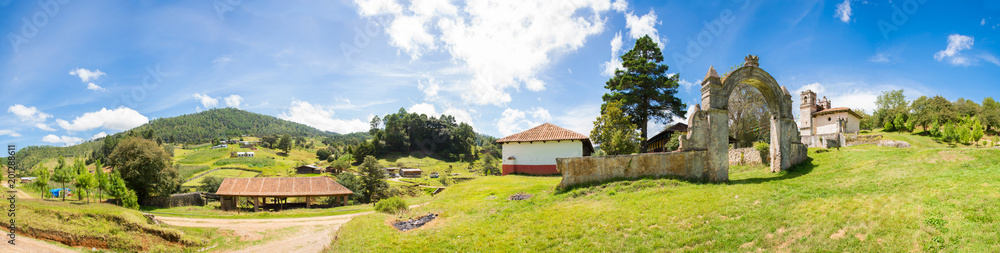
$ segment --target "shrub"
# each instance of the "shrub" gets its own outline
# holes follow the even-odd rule
[[[765,163],[769,163],[769,144],[764,142],[758,142],[754,143],[754,148],[759,152],[761,157],[761,161]]]
[[[828,149],[823,148],[815,150],[815,153],[823,153],[831,151]]]
[[[397,196],[384,199],[376,203],[375,208],[376,211],[390,214],[394,214],[399,213],[408,209],[408,206],[403,199]]]

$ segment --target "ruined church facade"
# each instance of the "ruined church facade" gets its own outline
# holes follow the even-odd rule
[[[822,147],[826,148],[839,146],[843,146],[846,141],[845,134],[857,134],[860,130],[860,126],[861,116],[848,107],[839,107],[833,108],[830,101],[824,96],[821,100],[817,100],[817,94],[809,89],[801,93],[800,118],[798,124],[802,139],[802,143],[810,147]]]

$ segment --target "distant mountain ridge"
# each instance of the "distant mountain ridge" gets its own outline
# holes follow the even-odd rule
[[[188,114],[167,118],[155,119],[131,130],[141,132],[152,129],[157,137],[168,139],[173,136],[175,143],[187,143],[202,142],[216,138],[232,137],[244,135],[255,136],[262,136],[276,134],[288,134],[292,136],[305,136],[309,137],[328,136],[338,136],[338,133],[324,131],[299,123],[289,121],[272,116],[255,113],[233,108],[219,108],[192,114]]]

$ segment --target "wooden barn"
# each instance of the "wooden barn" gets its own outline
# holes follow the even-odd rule
[[[285,177],[279,178],[225,178],[216,193],[220,198],[222,210],[233,210],[242,205],[255,211],[272,209],[277,210],[303,206],[308,209],[312,207],[314,198],[321,197],[337,197],[342,205],[347,205],[348,196],[354,193],[329,177],[301,177],[295,178]],[[304,199],[305,203],[287,203],[288,198],[295,198]],[[240,202],[241,197],[245,202]]]

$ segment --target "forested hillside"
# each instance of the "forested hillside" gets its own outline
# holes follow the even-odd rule
[[[214,139],[237,138],[243,135],[259,137],[281,135],[287,134],[293,137],[306,137],[322,139],[325,144],[355,145],[370,138],[367,133],[355,133],[343,135],[322,131],[306,125],[284,120],[271,116],[230,108],[224,108],[167,118],[156,119],[133,129],[115,134],[99,139],[68,147],[40,146],[29,146],[21,148],[16,155],[19,165],[19,170],[27,170],[46,159],[60,157],[79,157],[88,159],[88,164],[94,160],[103,160],[124,137],[134,135],[164,143],[179,144],[190,144],[205,143]]]
[[[199,143],[216,138],[234,137],[243,135],[254,136],[264,136],[278,134],[288,134],[294,137],[301,136],[310,137],[329,136],[338,135],[334,133],[322,131],[306,125],[284,120],[271,116],[231,108],[213,109],[197,113],[168,118],[155,119],[132,130],[142,132],[152,128],[156,135],[168,142],[177,143]]]

